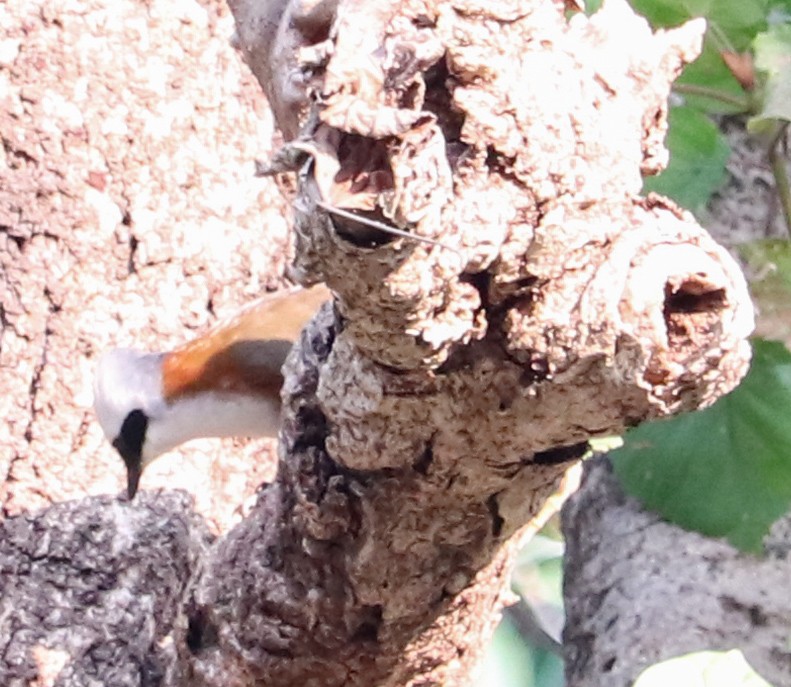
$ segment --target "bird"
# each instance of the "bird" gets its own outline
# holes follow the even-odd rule
[[[280,391],[283,380],[281,368],[296,338],[321,305],[332,298],[331,292],[320,284],[309,288],[294,288],[263,297],[210,329],[203,335],[168,352],[155,353],[123,348],[107,351],[98,359],[94,379],[94,411],[104,434],[123,459],[127,476],[127,497],[131,501],[137,492],[143,470],[160,455],[194,438],[207,437],[276,437],[279,429]]]

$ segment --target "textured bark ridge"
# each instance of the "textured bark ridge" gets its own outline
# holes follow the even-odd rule
[[[0,523],[0,644],[2,648],[0,684],[10,687],[57,685],[71,687],[111,685],[120,687],[161,684],[173,661],[174,648],[171,635],[177,623],[182,622],[189,581],[210,545],[208,530],[185,495],[174,493],[153,497],[146,493],[140,508],[108,496],[57,504],[43,513],[24,515]]]
[[[355,685],[451,685],[463,682],[507,597],[508,568],[516,543],[592,436],[616,433],[643,420],[705,405],[736,385],[748,364],[752,312],[739,269],[691,218],[661,198],[639,198],[641,176],[663,166],[667,95],[671,81],[700,48],[701,23],[654,35],[621,1],[613,0],[595,17],[565,16],[563,2],[232,3],[242,49],[269,96],[281,129],[291,141],[272,167],[298,166],[296,275],[305,283],[324,279],[338,295],[309,326],[287,363],[280,470],[248,518],[220,541],[194,593],[193,642],[176,641],[190,684]],[[332,210],[349,209],[442,243],[436,246],[390,237]]]
[[[767,542],[767,557],[762,559],[740,553],[726,543],[678,528],[641,509],[638,503],[624,494],[606,458],[586,460],[581,489],[563,508],[563,526],[567,533],[564,579],[567,621],[564,637],[567,683],[576,687],[627,687],[651,664],[694,651],[742,649],[748,661],[770,684],[783,687],[791,686],[791,657],[787,649],[788,625],[791,609],[787,588],[791,565],[788,543],[789,517],[778,522]]]

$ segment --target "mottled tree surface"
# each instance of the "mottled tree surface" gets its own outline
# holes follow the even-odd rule
[[[288,209],[273,182],[254,178],[254,159],[272,146],[272,119],[260,89],[230,43],[234,21],[223,3],[180,0],[119,3],[101,0],[71,0],[55,3],[7,0],[0,10],[0,380],[0,503],[5,516],[37,509],[62,500],[120,491],[125,468],[103,438],[92,412],[91,376],[97,354],[115,345],[157,349],[176,345],[261,292],[277,285],[287,262]],[[222,451],[207,442],[197,442],[157,463],[146,476],[143,487],[187,488],[196,496],[198,509],[220,529],[239,519],[235,511],[274,467],[272,456],[259,445]]]
[[[105,450],[85,408],[90,361],[122,325],[132,341],[127,315],[152,328],[138,340],[168,345],[176,291],[193,288],[204,297],[195,326],[219,293],[244,298],[280,266],[270,229],[284,230],[282,205],[274,214],[256,183],[228,161],[204,156],[235,139],[240,160],[253,158],[238,97],[206,86],[231,80],[216,53],[186,50],[181,29],[171,44],[138,49],[142,19],[81,4],[27,14],[19,7],[6,96],[13,107],[1,122],[7,153],[4,202],[3,368],[21,367],[35,336],[38,347],[22,390],[9,372],[12,443],[5,486],[6,536],[0,567],[3,592],[0,636],[17,658],[0,665],[2,683],[19,684],[35,675],[41,684],[318,685],[453,685],[465,682],[509,597],[508,574],[516,546],[546,517],[546,503],[592,436],[615,433],[641,421],[710,403],[737,383],[748,364],[752,310],[737,266],[690,217],[659,197],[640,198],[641,175],[662,169],[669,84],[700,48],[700,22],[655,35],[618,0],[590,20],[553,1],[455,2],[231,2],[242,52],[266,92],[285,143],[270,168],[296,170],[294,275],[303,282],[326,281],[337,294],[307,328],[287,363],[278,473],[239,522],[213,544],[184,499],[152,493],[132,505],[93,498],[35,513],[34,509],[90,489],[77,456]],[[264,460],[250,447],[221,451],[231,457],[219,486],[198,491],[215,527],[228,527],[245,497],[241,483],[256,484]],[[83,591],[95,574],[95,594],[62,594],[52,617],[17,610],[42,580]],[[78,56],[73,75],[48,70],[24,24],[59,35],[63,59]],[[120,85],[95,94],[86,72],[104,59],[92,41],[119,50]],[[442,243],[436,246],[390,237],[338,214],[333,207],[354,211]],[[46,431],[61,402],[83,404],[79,422],[59,434]],[[186,33],[212,14],[183,3],[172,8]],[[42,77],[29,88],[12,80],[24,64],[41,64]],[[178,147],[170,144],[174,127],[191,107],[197,118]],[[241,209],[229,202],[231,186],[245,183],[253,191]],[[83,640],[66,644],[59,633],[72,619]],[[238,210],[249,219],[242,235],[226,225]],[[35,267],[49,249],[57,255],[45,270]],[[162,22],[163,5],[154,3],[146,15]],[[65,207],[68,229],[52,230]],[[65,362],[75,346],[82,370]],[[216,135],[214,148],[197,136]]]
[[[170,636],[178,623],[182,623],[190,579],[211,544],[205,524],[192,512],[188,497],[175,492],[152,498],[146,493],[141,507],[132,508],[110,496],[61,503],[37,513],[9,518],[0,525],[0,640],[3,650],[0,674],[3,685],[68,685],[73,687],[160,684],[173,660],[174,647]]]
[[[625,497],[606,458],[587,460],[581,489],[564,507],[563,515],[566,544],[565,580],[567,621],[564,643],[568,683],[577,687],[628,687],[648,665],[693,651],[742,649],[749,663],[775,687],[791,686],[791,655],[788,649],[788,620],[791,615],[791,602],[787,591],[791,565],[788,542],[788,518],[778,524],[767,542],[767,557],[763,559],[738,552],[726,543],[680,529],[641,509],[634,499]]]

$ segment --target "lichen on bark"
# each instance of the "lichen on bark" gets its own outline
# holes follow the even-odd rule
[[[387,2],[229,2],[236,17],[240,45],[270,99],[280,127],[289,141],[279,160],[298,164],[295,274],[305,283],[326,281],[337,296],[310,325],[287,362],[279,472],[247,519],[220,541],[193,595],[199,634],[211,639],[182,650],[184,674],[195,684],[414,685],[460,684],[476,661],[507,595],[508,564],[521,534],[535,525],[544,504],[591,437],[617,433],[641,421],[709,404],[739,381],[748,363],[752,311],[740,271],[694,220],[662,197],[640,198],[641,175],[662,168],[669,84],[699,50],[703,26],[698,22],[655,35],[621,0],[612,0],[594,17],[566,16],[564,2],[391,1]],[[390,237],[332,211],[345,208],[440,242],[440,247]]]

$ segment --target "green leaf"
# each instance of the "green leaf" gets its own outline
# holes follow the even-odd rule
[[[710,10],[705,14],[694,16],[706,16],[710,23],[710,30],[721,31],[733,50],[740,52],[749,49],[752,41],[756,35],[767,27],[767,17],[769,9],[769,0],[706,0]]]
[[[624,447],[611,453],[615,470],[626,490],[669,521],[711,536],[723,536],[740,549],[752,552],[761,551],[762,539],[772,522],[788,510],[791,499],[791,354],[781,343],[755,340],[752,366],[748,375],[737,389],[707,409],[678,416],[670,420],[646,423],[626,434]]]
[[[679,0],[632,0],[630,3],[634,10],[646,18],[655,27],[666,27],[677,26],[693,16],[685,6],[685,3]]]
[[[603,0],[585,0],[584,4],[585,12],[589,17],[594,14],[600,10]]]
[[[764,96],[761,111],[749,123],[751,130],[761,129],[767,120],[777,119],[791,121],[791,54],[791,23],[774,24],[764,33],[759,34],[755,40],[755,67],[765,75]]]
[[[648,668],[638,677],[633,687],[719,687],[772,687],[753,670],[739,649],[726,652],[708,651],[697,652],[664,661]]]
[[[782,341],[791,349],[791,242],[786,240],[773,239],[749,242],[738,247],[740,254],[747,264],[746,272],[750,282],[750,291],[757,305],[756,334],[764,338]]]
[[[719,35],[724,44],[719,49],[746,50],[755,35],[766,27],[769,4],[769,0],[632,0],[631,4],[635,10],[644,16],[656,27],[664,27],[675,26],[691,18],[702,17],[707,19],[710,29]]]
[[[731,151],[724,137],[715,125],[702,113],[692,107],[677,107],[670,110],[667,143],[670,153],[669,165],[661,174],[644,180],[644,192],[653,191],[669,197],[684,207],[694,212],[703,208],[711,195],[725,180],[725,165]]]
[[[534,657],[528,645],[511,622],[507,618],[503,618],[496,631],[492,641],[484,655],[483,660],[479,668],[476,683],[484,687],[519,687],[526,685],[534,684],[535,666]]]
[[[512,575],[512,587],[533,611],[539,624],[546,633],[559,641],[563,623],[562,565],[564,546],[562,542],[539,534],[532,538],[520,551]]]

